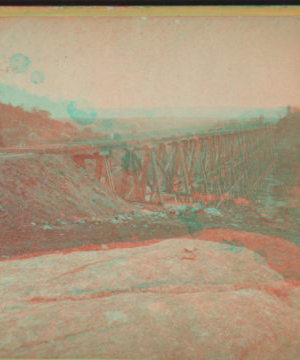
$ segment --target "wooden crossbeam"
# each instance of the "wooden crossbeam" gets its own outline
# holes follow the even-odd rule
[[[245,194],[245,197],[248,197],[250,193],[254,190],[257,183],[262,179],[263,175],[265,175],[272,165],[273,165],[271,161],[271,163],[269,165],[257,180],[252,188],[249,192]]]
[[[247,159],[246,154],[246,145],[247,143],[246,134],[243,134],[243,145],[242,152],[243,164],[243,168],[245,172],[245,179],[246,181],[245,186],[246,184],[248,191],[251,187],[249,176],[249,172]]]
[[[219,179],[219,170],[216,165],[215,156],[213,152],[213,150],[211,144],[210,138],[208,136],[207,140],[211,157],[212,166],[215,174],[214,179],[215,184],[218,194],[218,195],[220,198],[223,192],[223,188],[222,190],[221,185]]]
[[[162,199],[161,194],[162,193],[158,176],[158,171],[157,167],[155,151],[153,150],[151,153],[151,157],[153,165],[154,173],[154,181],[152,189],[153,193],[154,193],[157,188],[158,192],[159,198],[160,199],[160,203],[162,203]]]
[[[193,144],[192,155],[189,168],[189,176],[191,180],[193,176],[194,167],[194,164],[197,153],[197,152],[199,145],[197,141],[195,140],[197,139],[193,139]]]
[[[134,151],[131,153],[135,156],[133,156],[133,160],[135,167],[137,171],[133,172],[131,175],[133,178],[134,183],[129,192],[127,196],[127,197],[130,201],[132,193],[135,191],[140,200],[145,200],[145,186],[146,188],[145,179],[145,169],[147,169],[148,159],[147,154],[146,156],[143,163],[141,165],[137,160],[137,156],[138,154]]]
[[[127,197],[130,201],[134,192],[142,202],[145,198],[147,185],[151,190],[151,199],[156,194],[162,204],[164,194],[173,195],[182,202],[186,196],[193,201],[206,194],[212,195],[217,203],[224,195],[232,197],[237,195],[242,196],[253,192],[266,170],[272,162],[279,138],[279,134],[274,127],[267,129],[213,135],[205,137],[201,136],[179,141],[173,141],[166,144],[161,142],[154,146],[144,149],[146,155],[143,161],[138,160],[138,153],[136,149],[127,150],[131,155],[124,159],[128,166],[137,170],[130,174],[131,182]],[[106,178],[111,191],[115,193],[114,182],[111,169],[111,155],[96,155],[96,175],[99,180],[105,171]],[[73,158],[79,165],[84,166],[84,161],[80,155]]]
[[[162,151],[160,151],[156,160],[157,165],[159,166],[162,172],[162,174],[159,180],[160,182],[163,176],[165,176],[165,180],[170,191],[173,191],[174,179],[171,174],[169,170],[170,166],[172,169],[174,160],[176,149],[177,148],[173,147],[170,157],[169,157],[165,148],[165,146],[163,146],[160,150]],[[165,159],[165,161],[163,164],[162,155],[163,155]]]
[[[194,198],[194,192],[192,183],[190,178],[188,169],[185,158],[183,149],[181,144],[179,144],[179,149],[181,160],[181,164],[183,171],[185,183],[186,191],[188,193]]]
[[[100,157],[97,159],[96,160],[95,175],[98,181],[102,180],[101,179],[102,173],[103,162],[103,159],[104,158]]]
[[[111,193],[115,193],[115,191],[113,179],[111,170],[110,161],[107,156],[104,156],[104,162],[107,175],[110,188],[110,190],[113,192]]]
[[[199,156],[199,167],[201,170],[200,174],[198,176],[198,180],[196,181],[203,180],[204,180],[203,183],[204,188],[207,195],[207,193],[212,194],[213,192],[210,186],[208,179],[207,168],[206,169],[207,157],[207,149],[208,147],[206,139],[201,138],[200,140],[199,147],[199,152],[200,150],[202,154],[201,155],[203,156]],[[204,179],[201,179],[201,176],[204,175]],[[202,148],[202,152],[201,150]]]
[[[182,144],[181,142],[181,147],[184,153],[184,156],[187,161],[188,161],[188,165],[186,165],[188,172],[189,176],[190,175],[193,169],[193,164],[196,154],[195,144],[195,140],[194,140],[187,142],[187,146],[184,146],[183,142]],[[188,147],[192,147],[191,151],[189,151]]]
[[[165,176],[165,179],[167,183],[170,190],[170,192],[172,192],[176,195],[178,195],[178,192],[174,190],[174,184],[173,180],[169,171],[169,166],[171,165],[171,161],[173,160],[170,160],[165,168],[159,160],[160,159],[156,159],[156,162],[157,164],[160,168],[162,172]]]

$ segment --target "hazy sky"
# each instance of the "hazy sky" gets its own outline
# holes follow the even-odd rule
[[[298,17],[270,17],[266,18],[232,17],[126,17],[120,18],[104,17],[32,18],[0,18],[0,84],[13,85],[34,95],[45,96],[52,100],[63,99],[73,101],[87,102],[94,108],[131,108],[219,106],[275,107],[289,104],[300,105],[300,22]],[[23,54],[29,58],[30,64],[27,71],[15,73],[9,63],[10,59],[13,54]],[[43,73],[41,83],[32,75],[36,70]]]

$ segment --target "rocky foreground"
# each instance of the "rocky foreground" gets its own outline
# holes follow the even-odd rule
[[[215,229],[196,233],[189,237],[131,243],[116,243],[28,257],[17,257],[0,262],[0,290],[1,294],[0,315],[0,358],[154,358],[209,359],[300,359],[300,249],[284,239],[231,230]]]

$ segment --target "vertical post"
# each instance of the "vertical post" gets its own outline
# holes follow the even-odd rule
[[[181,162],[182,167],[184,176],[186,190],[189,195],[191,195],[191,196],[194,202],[194,194],[193,187],[190,180],[189,173],[184,157],[183,149],[181,144],[179,144],[179,150],[180,154]]]
[[[178,143],[174,141],[173,146],[174,150],[174,154],[172,160],[171,178],[172,180],[173,191],[178,192],[179,189],[179,184],[177,189],[175,184],[175,180],[176,178],[179,182],[178,176],[179,162],[179,156]],[[177,182],[178,184],[180,183],[178,182]],[[176,190],[174,189],[176,188]]]
[[[153,170],[154,172],[155,186],[153,186],[153,191],[156,187],[158,192],[160,203],[161,204],[162,204],[162,200],[160,184],[159,181],[157,165],[156,160],[155,151],[153,148],[152,153],[152,160],[154,168]]]
[[[151,158],[150,149],[147,147],[145,150],[144,160],[142,163],[141,177],[140,186],[141,190],[141,194],[143,201],[146,201],[147,192],[147,188],[149,185],[149,170]]]
[[[103,160],[101,155],[100,157],[99,153],[96,159],[96,162],[95,175],[98,181],[102,180],[101,179],[102,174]]]
[[[141,178],[143,174],[142,171],[142,167],[140,161],[139,163],[139,158],[137,153],[134,149],[132,152],[132,162],[133,172],[134,188],[136,191],[137,196],[140,198],[142,198],[142,193],[140,188]]]
[[[219,198],[221,197],[222,193],[222,191],[219,182],[219,172],[216,166],[215,160],[214,156],[210,139],[210,137],[207,137],[207,140],[211,157],[212,167],[213,165],[214,180],[215,186],[218,193]],[[216,195],[215,193],[214,195]]]
[[[105,164],[107,177],[110,188],[113,194],[114,193],[115,193],[114,185],[113,180],[111,169],[111,165],[110,156],[104,155],[104,162]]]

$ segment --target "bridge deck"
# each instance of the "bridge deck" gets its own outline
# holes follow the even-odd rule
[[[162,142],[166,143],[170,143],[204,137],[210,137],[230,135],[243,132],[254,132],[274,126],[274,124],[269,124],[261,126],[245,125],[241,124],[235,128],[225,129],[227,128],[210,129],[195,131],[191,133],[169,136],[149,137],[149,133],[139,133],[135,136],[132,136],[128,133],[122,135],[122,139],[118,141],[111,139],[92,139],[60,143],[42,144],[26,144],[15,146],[0,147],[0,156],[2,157],[6,154],[12,153],[17,154],[33,153],[44,154],[78,154],[91,153],[96,151],[108,156],[110,150],[127,149],[141,149],[147,147],[153,147]]]
[[[273,165],[278,142],[279,134],[274,123],[260,124],[254,122],[237,126],[222,127],[207,129],[200,129],[193,132],[171,136],[161,136],[152,138],[148,133],[139,134],[135,138],[126,133],[120,141],[99,139],[92,139],[66,143],[48,144],[41,145],[33,144],[0,148],[0,158],[5,158],[51,154],[69,155],[80,167],[86,168],[85,159],[91,159],[95,161],[95,176],[100,181],[104,179],[110,192],[118,194],[128,201],[151,202],[158,202],[162,204],[164,196],[171,197],[180,202],[193,202],[200,201],[212,203],[217,206],[224,199],[242,196],[246,197],[261,183],[266,173]]]

